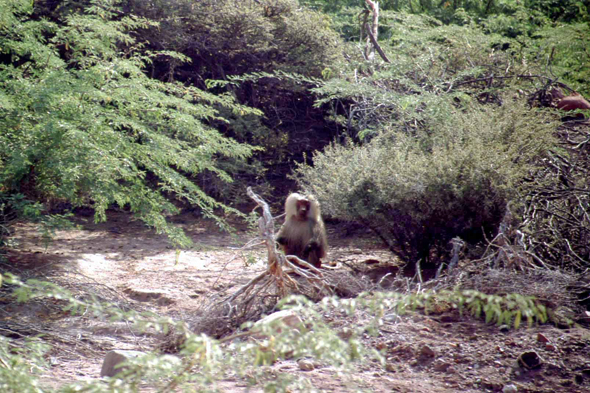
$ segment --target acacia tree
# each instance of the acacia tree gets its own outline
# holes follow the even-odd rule
[[[82,12],[73,12],[60,24],[31,18],[32,2],[25,0],[0,0],[3,11],[0,20],[0,191],[3,202],[19,194],[33,201],[69,201],[74,206],[93,206],[96,220],[106,220],[105,210],[113,204],[128,208],[144,222],[169,235],[176,244],[187,245],[189,241],[181,231],[166,223],[165,214],[178,210],[169,200],[174,197],[199,207],[205,216],[215,217],[215,208],[229,209],[207,195],[190,180],[192,175],[207,171],[226,181],[231,181],[231,174],[219,169],[216,160],[221,156],[245,159],[251,155],[254,148],[223,136],[208,124],[213,121],[225,121],[216,108],[229,109],[239,115],[258,113],[254,110],[236,104],[231,96],[211,94],[192,87],[150,79],[143,70],[155,57],[185,61],[183,56],[169,52],[147,52],[131,33],[151,25],[149,20],[124,14],[116,8],[117,0],[91,0]]]

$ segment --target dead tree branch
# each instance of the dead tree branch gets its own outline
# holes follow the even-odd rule
[[[371,0],[365,0],[365,2],[371,10],[372,14],[372,24],[370,28],[369,28],[367,20],[367,15],[365,15],[365,20],[363,26],[367,32],[368,36],[366,41],[365,52],[365,58],[370,61],[372,61],[374,57],[374,50],[378,47],[377,43],[378,31],[379,7],[379,3]],[[378,50],[380,54],[383,52]]]
[[[369,26],[368,23],[364,23],[364,28],[373,46],[377,51],[383,60],[387,63],[391,63],[387,56],[378,43]]]

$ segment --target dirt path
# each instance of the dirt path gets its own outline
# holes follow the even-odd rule
[[[8,255],[11,267],[24,276],[44,277],[68,288],[94,293],[110,300],[125,302],[134,308],[154,311],[159,314],[182,318],[192,314],[209,295],[231,293],[265,268],[265,252],[263,248],[244,254],[236,250],[252,238],[242,227],[235,236],[219,233],[212,224],[195,218],[189,214],[176,218],[195,242],[194,249],[177,254],[167,243],[164,237],[155,234],[123,213],[111,213],[107,223],[94,224],[91,218],[77,217],[81,229],[57,232],[54,240],[46,245],[31,224],[18,224],[14,235],[19,247]],[[521,392],[590,392],[590,331],[583,328],[559,329],[548,325],[516,330],[500,329],[469,318],[452,315],[427,316],[417,313],[385,320],[378,336],[363,336],[364,344],[382,351],[388,360],[385,367],[370,363],[349,376],[356,381],[356,387],[376,392],[499,392],[511,383]],[[73,381],[98,378],[105,353],[113,349],[152,350],[159,338],[153,335],[136,335],[123,323],[105,325],[84,317],[75,317],[34,304],[25,307],[9,304],[0,308],[0,319],[17,314],[22,323],[38,321],[39,329],[60,344],[50,354],[51,372],[42,379],[44,383],[54,387]],[[331,260],[347,263],[366,261],[385,266],[396,259],[367,233],[344,236],[335,228],[330,228]],[[351,391],[350,379],[343,379],[332,368],[319,366],[310,371],[301,371],[297,361],[279,361],[273,366],[277,371],[297,374],[309,378],[318,389],[337,392]],[[535,351],[542,359],[542,368],[524,371],[517,366],[517,357],[526,351]],[[335,315],[330,317],[336,330],[359,322]],[[230,392],[247,391],[245,383],[234,381],[220,388]],[[53,334],[59,327],[60,335]]]

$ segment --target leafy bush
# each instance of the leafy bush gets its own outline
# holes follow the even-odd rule
[[[50,347],[39,339],[34,339],[28,340],[23,344],[15,345],[10,339],[0,336],[0,377],[0,391],[4,392],[35,393],[43,392],[38,381],[38,375],[46,369],[47,365],[43,357]]]
[[[534,111],[514,101],[500,108],[478,107],[456,112],[447,117],[432,117],[425,127],[427,131],[419,137],[391,130],[386,131],[365,145],[333,145],[313,157],[313,167],[306,165],[300,166],[297,171],[298,179],[304,189],[315,194],[321,200],[324,213],[337,218],[362,222],[379,234],[392,250],[411,262],[434,262],[436,256],[441,254],[451,239],[458,236],[471,243],[475,243],[494,233],[504,214],[507,202],[517,196],[517,186],[526,173],[533,158],[541,157],[550,146],[554,145],[552,134],[554,125]]]
[[[150,66],[152,76],[161,80],[175,80],[214,92],[225,92],[235,97],[238,102],[264,111],[265,117],[249,116],[220,109],[223,119],[219,121],[211,120],[211,124],[224,135],[245,143],[263,147],[248,164],[219,156],[218,164],[231,170],[238,166],[234,184],[212,180],[207,172],[197,177],[198,183],[221,199],[236,200],[243,196],[245,185],[271,188],[284,179],[289,171],[291,158],[300,159],[303,153],[329,143],[330,134],[317,136],[315,129],[324,130],[324,111],[313,107],[314,99],[302,84],[283,79],[268,77],[228,85],[212,83],[212,80],[227,81],[233,77],[262,72],[285,72],[317,77],[327,74],[342,57],[341,40],[331,26],[330,19],[325,15],[302,6],[295,0],[228,0],[214,1],[174,0],[142,1],[132,0],[128,2],[132,12],[159,22],[159,26],[145,28],[139,34],[152,50],[175,50],[191,60],[189,64],[165,57],[156,58]]]
[[[547,26],[535,32],[528,51],[528,58],[550,59],[551,70],[554,75],[559,76],[561,80],[588,98],[590,95],[590,88],[588,81],[590,78],[590,54],[587,49],[590,45],[590,27],[587,22],[578,24]],[[539,65],[538,71],[542,73],[544,65]]]
[[[159,73],[165,72],[175,79],[184,80],[189,76],[197,85],[204,87],[204,78],[223,79],[229,75],[238,75],[247,72],[280,70],[319,76],[324,68],[340,56],[338,36],[330,28],[329,17],[300,6],[296,0],[223,0],[219,1],[163,0],[148,3],[133,0],[128,2],[133,12],[159,22],[161,27],[148,29],[141,34],[153,47],[174,50],[189,56],[192,60],[191,64],[183,64],[176,62],[158,64],[163,68],[155,70]]]
[[[151,26],[152,22],[129,15],[122,16],[112,0],[94,0],[81,12],[72,12],[59,24],[28,18],[31,3],[26,1],[0,0],[0,5],[9,12],[0,22],[0,47],[3,55],[0,62],[0,189],[7,194],[23,193],[31,201],[66,200],[74,206],[89,205],[95,208],[97,221],[106,219],[105,211],[112,203],[128,208],[138,217],[161,232],[167,233],[176,244],[187,245],[189,241],[180,230],[167,223],[164,215],[178,210],[170,201],[171,197],[199,207],[205,216],[215,217],[215,208],[226,208],[209,196],[191,180],[191,175],[208,171],[228,183],[232,177],[217,165],[220,156],[243,161],[252,154],[253,148],[225,137],[207,124],[213,121],[225,121],[215,107],[225,107],[237,113],[256,114],[260,112],[237,104],[231,95],[215,95],[189,86],[152,80],[143,72],[155,57],[161,56],[181,62],[187,58],[172,52],[145,53],[133,36],[133,31]]]
[[[317,105],[331,105],[335,110],[334,117],[346,130],[348,136],[362,141],[377,135],[383,127],[398,128],[410,133],[420,132],[423,123],[431,123],[434,116],[441,116],[440,112],[450,113],[452,104],[469,105],[470,102],[501,103],[501,97],[508,91],[514,92],[514,86],[530,88],[530,81],[522,81],[514,75],[529,73],[529,63],[521,61],[513,51],[495,50],[497,46],[506,45],[516,48],[519,44],[495,34],[485,34],[482,29],[474,25],[463,26],[443,25],[432,17],[402,13],[389,13],[384,19],[390,26],[390,38],[382,43],[384,50],[392,55],[390,64],[368,64],[362,60],[350,63],[341,73],[342,77],[330,79],[311,91],[318,96]],[[440,101],[447,101],[443,106]]]

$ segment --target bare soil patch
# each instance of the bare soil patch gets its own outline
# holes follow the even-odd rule
[[[416,312],[404,316],[386,315],[378,335],[362,337],[364,344],[382,351],[387,357],[387,365],[369,364],[359,367],[354,374],[343,378],[332,368],[315,363],[306,372],[296,359],[278,362],[272,366],[278,372],[292,373],[309,378],[319,390],[345,392],[360,389],[377,392],[499,392],[513,384],[519,392],[590,392],[590,331],[581,326],[562,329],[549,325],[508,329],[486,324],[479,320],[451,313],[431,315]],[[164,236],[158,235],[123,212],[110,212],[108,223],[94,224],[91,218],[75,217],[81,229],[57,232],[55,239],[46,245],[32,224],[17,224],[14,235],[19,246],[9,253],[9,269],[25,278],[33,277],[46,279],[78,292],[88,293],[131,309],[151,311],[176,318],[186,318],[198,312],[200,305],[210,296],[230,293],[264,270],[266,261],[264,248],[245,254],[237,250],[252,237],[242,226],[234,235],[220,233],[213,224],[186,214],[175,218],[175,222],[183,227],[195,242],[194,249],[178,253],[168,245]],[[55,387],[77,380],[98,378],[105,353],[112,349],[153,350],[164,338],[156,333],[137,334],[124,323],[106,323],[87,316],[72,316],[62,311],[59,304],[31,302],[21,306],[5,299],[0,301],[0,333],[17,339],[41,333],[54,346],[49,355],[51,368],[42,380],[45,385]],[[358,229],[348,233],[335,225],[328,225],[331,261],[378,281],[385,273],[397,271],[395,257],[367,232]],[[324,316],[338,331],[370,319],[372,315],[362,313],[353,318],[335,314]],[[541,360],[540,368],[528,369],[518,365],[518,357],[533,350]],[[226,381],[219,389],[230,392],[248,391],[244,381]]]

